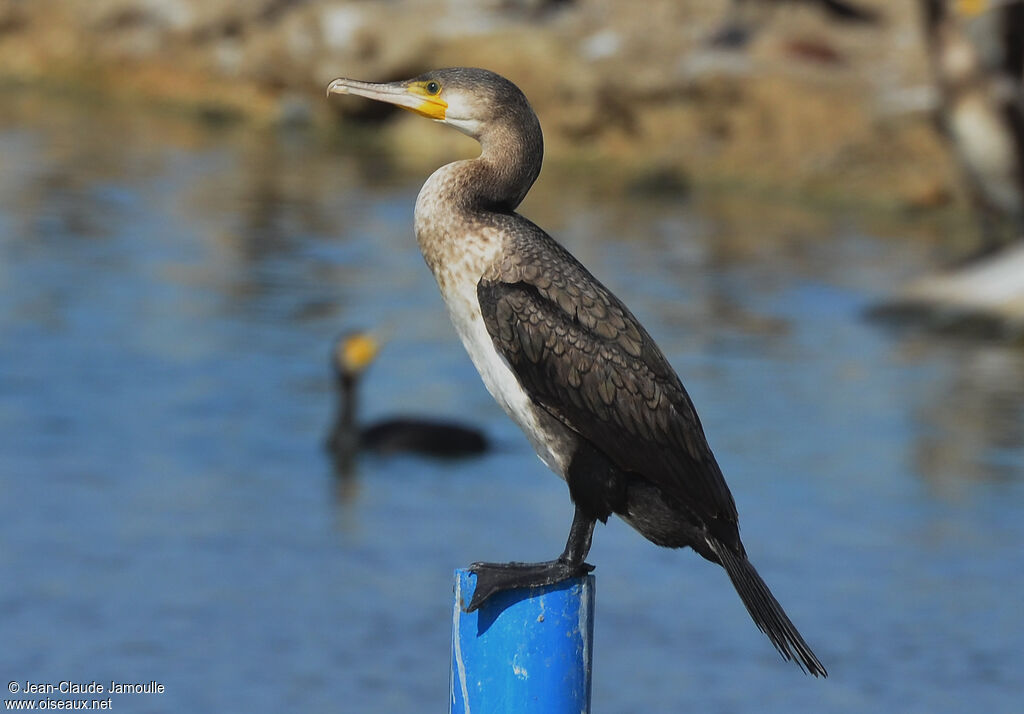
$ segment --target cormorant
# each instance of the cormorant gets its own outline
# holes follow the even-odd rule
[[[402,452],[449,458],[482,454],[489,448],[488,440],[479,430],[452,422],[408,417],[393,418],[362,427],[358,426],[358,387],[361,376],[377,355],[380,346],[372,336],[364,332],[354,332],[341,336],[331,354],[338,391],[338,408],[327,442],[329,451],[346,466],[350,466],[355,453],[360,450],[388,453]]]
[[[1024,231],[1024,87],[1022,83],[1024,47],[1024,2],[1011,0],[1001,7],[989,9],[986,1],[969,4],[952,0],[921,0],[926,37],[940,95],[939,114],[940,124],[965,175],[972,200],[982,222],[982,243],[972,258],[994,253],[1009,241],[997,228],[1001,220],[1011,223],[1016,240]],[[959,16],[971,16],[985,11],[998,13],[984,38],[978,39],[998,56],[986,61],[979,46],[967,34]]]
[[[616,514],[658,546],[692,548],[705,558],[724,567],[753,620],[782,655],[816,676],[827,673],[750,563],[740,539],[736,507],[683,385],[654,341],[625,305],[543,230],[515,211],[540,173],[543,151],[541,124],[523,93],[507,79],[483,69],[454,68],[432,71],[407,81],[373,83],[341,78],[330,82],[328,93],[353,94],[389,103],[456,128],[482,144],[479,157],[445,165],[432,174],[418,194],[414,215],[417,242],[436,279],[456,329],[490,393],[522,429],[544,463],[566,481],[575,512],[564,552],[556,560],[540,563],[473,563],[478,584],[468,610],[476,609],[488,596],[503,590],[547,585],[592,571],[586,562],[596,521]]]

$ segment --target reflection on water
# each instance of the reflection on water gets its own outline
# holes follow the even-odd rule
[[[456,339],[410,234],[413,201],[421,179],[388,172],[384,160],[325,145],[314,136],[270,134],[249,128],[213,131],[119,106],[76,105],[19,93],[0,100],[0,489],[6,508],[0,523],[0,635],[6,643],[0,664],[14,679],[162,681],[165,696],[115,704],[145,711],[274,711],[304,709],[398,712],[442,709],[447,696],[450,572],[471,560],[550,558],[561,548],[571,513],[563,484],[550,476],[486,394]],[[1014,593],[1024,589],[1024,526],[1015,507],[1024,494],[1024,353],[1019,348],[951,342],[882,332],[857,319],[863,306],[927,264],[919,243],[865,235],[862,219],[717,195],[679,205],[661,200],[599,200],[578,186],[557,195],[549,179],[523,209],[553,232],[640,315],[685,379],[736,496],[751,556],[834,676],[824,683],[805,681],[776,659],[717,570],[691,555],[655,549],[617,522],[598,529],[592,560],[600,566],[594,712],[669,711],[1010,711],[1024,690],[1018,657],[1024,637]],[[335,406],[327,355],[342,329],[381,328],[388,344],[366,382],[365,418],[415,411],[477,423],[506,447],[480,460],[454,463],[359,456],[346,480],[336,479],[322,445]]]
[[[962,480],[1001,479],[1021,479],[1020,462],[1013,457],[1024,447],[1024,352],[1019,348],[988,345],[983,347],[964,347],[945,379],[931,385],[931,392],[916,413],[922,430],[915,447],[917,470],[941,493],[958,496],[966,486]]]

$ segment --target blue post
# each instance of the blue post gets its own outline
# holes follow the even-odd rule
[[[475,587],[476,576],[466,570],[455,570],[455,592],[453,613],[450,714],[590,714],[593,623],[595,577],[590,575],[539,588],[500,592],[490,598],[474,613],[465,613],[462,607],[471,600]]]

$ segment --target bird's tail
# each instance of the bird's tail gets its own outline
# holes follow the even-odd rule
[[[723,566],[747,610],[758,628],[767,636],[784,659],[793,661],[806,672],[815,676],[827,677],[827,671],[804,640],[746,556],[733,553],[726,545],[709,538],[709,545]]]

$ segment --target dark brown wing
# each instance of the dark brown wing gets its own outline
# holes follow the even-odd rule
[[[608,457],[621,470],[642,476],[709,526],[715,521],[737,522],[735,504],[707,442],[694,407],[678,378],[655,343],[625,306],[569,254],[534,225],[520,219],[514,249],[508,250],[498,275],[480,282],[477,290],[483,317],[494,344],[535,401]]]

